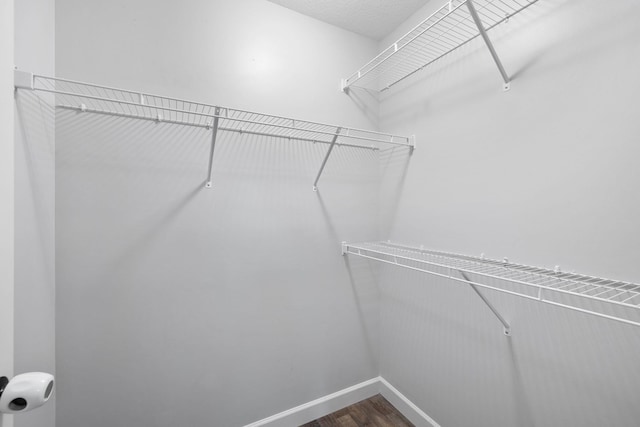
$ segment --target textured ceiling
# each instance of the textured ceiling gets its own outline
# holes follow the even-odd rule
[[[430,0],[267,0],[274,3],[311,17],[337,26],[347,30],[379,40],[387,35],[412,14],[426,4]]]

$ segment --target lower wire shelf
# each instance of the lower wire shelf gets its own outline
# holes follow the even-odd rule
[[[497,291],[636,326],[640,326],[640,285],[632,283],[552,270],[502,261],[444,252],[430,250],[386,242],[350,243],[342,242],[342,255],[353,255],[445,278],[470,285],[477,291],[477,287]],[[482,295],[478,293],[505,326],[505,333],[509,335],[509,326]]]

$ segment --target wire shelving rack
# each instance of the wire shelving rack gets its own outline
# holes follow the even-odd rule
[[[365,258],[471,285],[503,324],[506,334],[510,334],[510,326],[480,292],[478,288],[490,289],[496,291],[636,326],[640,326],[640,285],[633,283],[563,272],[558,268],[553,270],[512,263],[507,260],[496,260],[425,249],[385,242],[353,243],[342,242],[342,255],[351,255]]]
[[[56,108],[85,112],[205,128],[212,130],[209,172],[206,187],[210,189],[213,154],[218,132],[226,132],[273,137],[290,140],[325,144],[329,147],[313,187],[317,191],[317,183],[334,146],[342,146],[373,150],[378,150],[386,144],[396,146],[407,146],[412,153],[415,146],[415,137],[405,136],[291,118],[208,104],[66,79],[32,74],[27,72],[15,70],[15,86],[19,89],[27,89],[54,94]]]
[[[487,31],[508,20],[513,16],[539,0],[449,0],[432,14],[347,78],[343,79],[342,87],[345,91],[351,86],[384,91],[427,67],[433,63],[479,36],[484,39],[502,75],[505,84],[504,89],[508,91],[510,79],[506,73],[485,31]]]

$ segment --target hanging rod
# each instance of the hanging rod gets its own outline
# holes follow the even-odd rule
[[[424,20],[355,72],[342,81],[343,92],[352,87],[363,87],[379,91],[385,91],[418,72],[479,36],[484,39],[500,71],[504,81],[504,89],[509,90],[509,79],[485,31],[490,30],[538,1],[539,0],[449,0]]]
[[[415,137],[406,136],[335,125],[224,107],[89,83],[55,77],[44,76],[16,70],[14,76],[16,89],[27,89],[54,94],[56,108],[99,114],[204,128],[211,130],[214,135],[220,131],[280,138],[290,140],[318,143],[329,145],[328,155],[333,146],[340,146],[373,150],[377,150],[386,145],[407,147],[411,153],[415,146]],[[212,188],[211,178],[213,158],[210,156],[206,184],[206,188]],[[317,191],[317,183],[328,157],[327,155],[313,187]],[[212,156],[216,138],[212,135]]]
[[[553,270],[512,263],[505,259],[501,261],[484,258],[431,250],[386,242],[350,243],[342,242],[342,255],[353,255],[444,278],[454,281],[500,292],[636,326],[640,326],[640,285],[633,283],[563,272],[557,267]]]

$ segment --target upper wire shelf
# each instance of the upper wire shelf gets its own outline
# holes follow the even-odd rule
[[[411,137],[296,119],[201,103],[71,80],[24,73],[29,76],[16,77],[16,81],[22,80],[25,84],[17,86],[56,94],[56,107],[61,108],[199,127],[212,128],[217,117],[219,121],[218,130],[275,137],[294,140],[324,143],[331,143],[336,134],[340,137],[336,145],[352,146],[361,148],[378,149],[380,144],[389,144],[413,147],[414,143]]]
[[[497,291],[637,326],[640,326],[640,285],[632,283],[571,273],[561,272],[558,268],[552,270],[502,261],[424,249],[384,242],[371,243],[343,243],[343,253],[366,258],[480,287]]]
[[[474,39],[484,32],[508,20],[514,15],[530,6],[539,0],[450,0],[423,21],[342,82],[343,91],[352,86],[384,91],[388,89]],[[478,25],[473,16],[476,12],[482,25]]]
[[[290,140],[327,144],[328,148],[312,187],[317,192],[317,185],[334,147],[343,146],[374,150],[378,150],[385,145],[408,147],[411,154],[415,146],[415,137],[405,136],[272,115],[195,102],[162,96],[65,79],[31,74],[27,72],[16,70],[14,74],[15,88],[34,90],[54,94],[56,108],[146,120],[204,128],[211,130],[211,144],[208,171],[205,187],[212,188],[213,159],[218,133],[222,131],[279,138]]]

